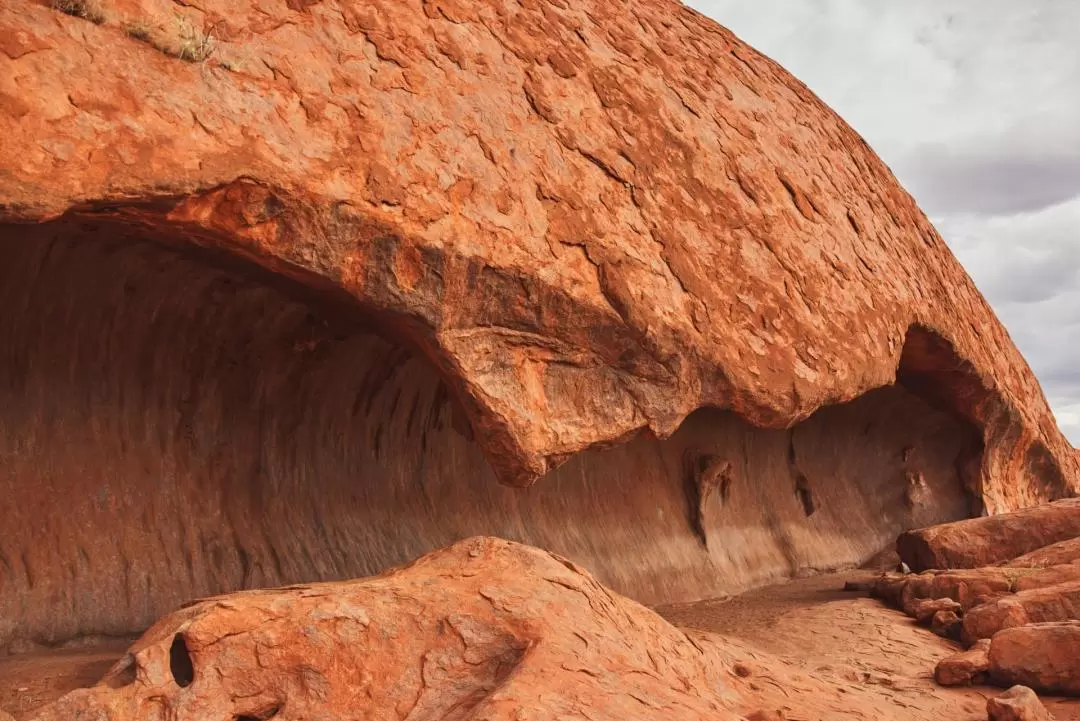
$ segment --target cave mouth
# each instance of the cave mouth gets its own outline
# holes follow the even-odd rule
[[[661,441],[643,434],[618,447],[580,453],[528,489],[500,486],[446,382],[432,362],[393,332],[393,326],[326,288],[305,287],[235,259],[182,247],[136,224],[71,217],[38,225],[0,225],[0,582],[0,648],[19,638],[54,644],[80,635],[131,635],[188,600],[246,588],[368,576],[471,535],[493,535],[544,547],[579,561],[616,590],[649,604],[694,601],[771,582],[809,568],[826,569],[858,564],[878,552],[908,528],[965,517],[970,511],[968,465],[978,461],[980,436],[970,421],[927,402],[902,383],[870,392],[848,403],[826,407],[790,430],[756,429],[734,413],[709,408],[692,413],[672,437]]]

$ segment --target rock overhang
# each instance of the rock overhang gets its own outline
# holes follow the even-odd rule
[[[979,430],[976,470],[961,469],[979,503],[992,513],[1076,492],[1076,457],[1057,429],[1037,382],[988,306],[922,213],[865,143],[801,84],[718,26],[676,3],[654,2],[636,9],[605,3],[504,6],[497,3],[370,3],[362,9],[331,3],[277,10],[273,21],[247,7],[214,1],[191,13],[217,26],[221,55],[193,65],[169,56],[125,31],[143,9],[116,2],[114,16],[97,26],[27,0],[0,9],[0,30],[9,41],[0,57],[0,129],[8,139],[0,166],[0,220],[17,229],[61,223],[76,240],[81,228],[113,228],[186,254],[197,248],[209,268],[236,262],[321,307],[342,309],[425,356],[451,391],[501,482],[525,487],[579,454],[646,436],[669,438],[697,408],[728,409],[758,428],[792,428],[816,412],[895,383]],[[242,52],[258,60],[236,65],[228,54]]]

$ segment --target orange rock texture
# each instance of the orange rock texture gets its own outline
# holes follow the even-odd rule
[[[988,721],[1053,721],[1053,717],[1045,708],[1031,689],[1023,686],[1018,685],[1011,688],[1004,694],[995,698],[988,699],[987,706]]]
[[[718,660],[658,616],[628,599],[615,596],[571,563],[542,551],[493,539],[469,539],[380,577],[358,581],[250,592],[202,601],[159,620],[96,687],[71,693],[35,716],[36,721],[105,718],[111,721],[273,718],[282,721],[319,718],[394,719],[508,719],[576,717],[595,719],[709,719],[737,721],[740,698],[724,680]]]
[[[139,631],[186,599],[244,588],[365,576],[478,532],[526,541],[580,560],[616,590],[646,602],[694,600],[797,573],[865,561],[904,530],[1058,498],[1077,490],[1077,462],[1025,361],[934,229],[867,144],[799,82],[719,26],[675,2],[412,0],[175,3],[159,0],[70,3],[67,15],[41,0],[0,3],[0,568],[0,643]]]
[[[901,559],[914,571],[933,569],[977,568],[1007,561],[1012,565],[1029,567],[1051,565],[1051,561],[1080,559],[1080,498],[1070,498],[1053,503],[985,518],[971,519],[906,532],[897,539],[896,548]]]
[[[736,639],[672,626],[657,614],[609,590],[570,561],[538,549],[491,538],[474,537],[374,578],[240,593],[202,600],[161,618],[94,687],[73,691],[30,717],[34,721],[68,721],[76,719],[201,721],[207,719],[298,721],[311,718],[521,721],[527,719],[759,721],[870,721],[884,719],[980,718],[970,710],[986,705],[982,696],[956,691],[949,701],[932,694],[918,695],[907,677],[863,676],[850,666],[843,676],[822,676]]]
[[[898,539],[898,548],[917,549],[924,558],[973,559],[993,557],[1000,565],[960,570],[929,570],[919,574],[883,574],[871,590],[873,594],[897,606],[938,634],[970,645],[970,649],[939,661],[934,675],[939,684],[948,686],[965,685],[988,680],[1003,687],[1021,683],[1041,693],[1080,696],[1080,544],[1080,529],[1068,538],[1068,522],[1079,508],[1072,499],[1013,513],[952,523],[907,534]],[[1049,544],[1038,549],[1035,538]]]

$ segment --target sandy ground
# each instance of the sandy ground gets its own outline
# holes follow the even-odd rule
[[[0,657],[0,708],[12,714],[17,719],[27,718],[34,710],[72,690],[95,684],[130,645],[130,640],[110,640],[89,644],[84,647],[41,651]]]
[[[910,618],[863,594],[842,591],[845,580],[872,578],[866,571],[817,576],[759,589],[731,599],[659,608],[660,613],[677,625],[727,636],[751,655],[757,649],[778,658],[793,671],[802,672],[795,678],[770,684],[766,674],[760,684],[763,698],[771,698],[789,719],[834,719],[834,715],[809,713],[796,685],[800,680],[809,688],[816,681],[837,688],[837,699],[848,699],[851,704],[837,703],[837,708],[850,708],[845,718],[878,718],[944,721],[985,721],[987,697],[1002,693],[1000,689],[985,687],[954,689],[937,686],[932,674],[938,660],[962,648],[917,626]],[[1080,699],[1042,699],[1058,721],[1080,721]],[[772,659],[763,661],[761,667],[769,670]]]
[[[841,591],[845,580],[870,577],[865,571],[817,576],[760,589],[733,598],[657,609],[664,617],[685,628],[727,637],[723,644],[731,660],[745,663],[753,670],[741,691],[759,698],[763,708],[781,710],[789,721],[831,721],[835,719],[903,719],[935,721],[984,721],[986,698],[1001,691],[991,688],[947,689],[935,685],[932,674],[937,661],[958,647],[915,625],[909,618],[861,594]],[[93,684],[123,652],[129,641],[110,641],[85,647],[0,657],[0,707],[20,720],[29,718],[33,710],[72,689]],[[1080,721],[1080,699],[1043,699],[1058,721]]]

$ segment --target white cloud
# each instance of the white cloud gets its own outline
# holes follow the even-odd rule
[[[740,0],[691,0],[688,4],[715,19],[798,76],[867,139],[927,212],[998,314],[1042,382],[1062,429],[1076,443],[1080,443],[1080,92],[1080,44],[1074,37],[1080,22],[1080,3],[1057,0],[909,0],[893,3],[858,0],[772,0],[763,4]]]

